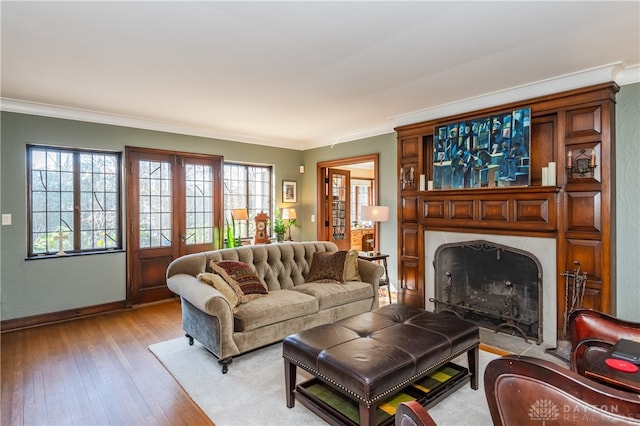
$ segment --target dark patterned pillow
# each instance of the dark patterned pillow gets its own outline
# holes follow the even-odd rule
[[[336,251],[338,252],[324,253],[315,252],[313,256],[309,272],[304,282],[331,282],[344,283],[344,277],[345,261],[347,253],[346,251]]]
[[[216,262],[212,261],[210,264],[211,269],[225,280],[228,284],[232,286],[238,295],[241,303],[245,303],[256,298],[268,293],[266,287],[261,281],[249,265],[239,261],[222,261]]]

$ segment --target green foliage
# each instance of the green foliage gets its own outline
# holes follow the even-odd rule
[[[276,209],[274,212],[273,229],[275,234],[279,234],[282,235],[288,230],[290,226],[287,226],[287,223],[281,218],[279,209]]]

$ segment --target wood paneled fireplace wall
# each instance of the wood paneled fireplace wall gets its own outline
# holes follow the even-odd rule
[[[614,83],[606,83],[463,114],[396,128],[398,140],[398,302],[420,307],[425,307],[425,231],[467,232],[474,233],[554,238],[556,242],[557,311],[558,325],[563,323],[565,296],[565,281],[560,274],[575,270],[574,261],[578,261],[588,275],[583,306],[611,313],[615,305],[615,199],[614,188],[615,95],[620,88]],[[526,107],[531,107],[531,139],[529,157],[531,181],[530,186],[442,190],[420,190],[421,174],[426,182],[433,179],[434,128],[444,124]],[[566,170],[568,159],[585,155],[596,154],[594,174]],[[557,164],[557,179],[555,186],[542,186],[542,170],[550,161]]]

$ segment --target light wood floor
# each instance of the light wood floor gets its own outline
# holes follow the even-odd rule
[[[180,304],[176,301],[159,304],[41,327],[5,333],[0,336],[1,354],[1,425],[7,425],[194,425],[212,425],[210,421],[148,349],[150,344],[182,336]]]

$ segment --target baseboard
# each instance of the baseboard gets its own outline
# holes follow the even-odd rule
[[[479,348],[481,350],[501,356],[505,356],[513,354],[514,353],[505,350],[488,345],[481,343]]]
[[[0,329],[2,333],[12,331],[39,326],[70,320],[93,315],[125,309],[126,307],[126,300],[119,301],[79,308],[43,314],[20,318],[5,320],[0,322]]]

